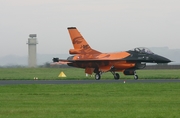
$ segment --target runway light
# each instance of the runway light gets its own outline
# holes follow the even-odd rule
[[[38,77],[34,77],[34,80],[38,80]]]

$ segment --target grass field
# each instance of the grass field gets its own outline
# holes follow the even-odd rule
[[[0,68],[0,80],[15,80],[19,79],[23,80],[32,79],[35,77],[38,77],[38,79],[49,79],[47,80],[56,79],[66,79],[70,80],[74,79],[78,80],[79,79],[94,79],[94,77],[86,77],[83,69],[73,68]],[[139,77],[139,79],[180,79],[180,69],[176,69],[178,70],[137,70],[137,73]],[[104,73],[102,76],[102,79],[113,79],[113,75],[109,72],[108,73]],[[135,77],[131,76],[124,76],[123,73],[120,73],[121,78],[124,79],[132,79]],[[63,71],[66,75],[68,77],[64,78],[59,78],[58,75]]]
[[[145,84],[141,83],[127,84],[120,83],[118,84],[79,84],[57,85],[16,85],[0,86],[0,118],[73,118],[92,118],[96,117],[101,118],[158,118],[180,118],[180,83],[147,83]]]

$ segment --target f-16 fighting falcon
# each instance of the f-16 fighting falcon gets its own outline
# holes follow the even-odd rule
[[[53,58],[53,62],[60,63],[67,63],[67,65],[74,67],[81,68],[85,69],[85,73],[90,74],[95,73],[95,80],[99,80],[104,72],[110,72],[114,75],[114,79],[120,79],[120,75],[116,72],[123,72],[124,75],[133,75],[135,80],[137,80],[138,76],[136,72],[137,69],[142,69],[146,67],[146,63],[168,63],[172,61],[162,56],[155,54],[147,48],[142,47],[138,47],[131,50],[121,52],[111,53],[103,53],[94,49],[92,49],[77,29],[76,27],[69,27],[66,29],[68,29],[72,43],[74,48],[69,50],[69,54],[72,54],[73,56],[68,57],[67,60],[57,58]]]

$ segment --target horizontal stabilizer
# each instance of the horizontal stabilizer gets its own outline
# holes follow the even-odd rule
[[[59,58],[53,58],[53,62],[59,62]]]

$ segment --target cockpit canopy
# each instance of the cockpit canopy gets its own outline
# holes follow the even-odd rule
[[[136,47],[138,48],[134,48],[133,51],[140,52],[141,53],[154,54],[150,49],[143,47]]]

